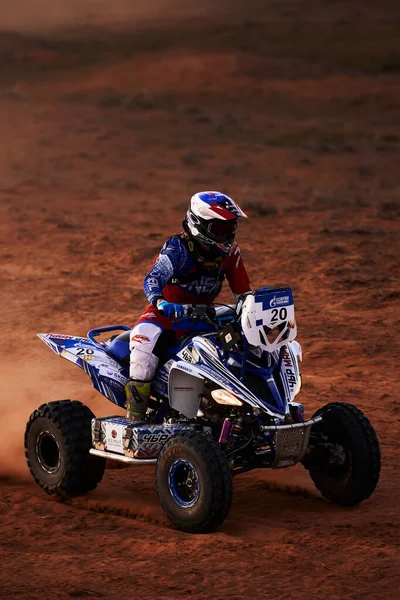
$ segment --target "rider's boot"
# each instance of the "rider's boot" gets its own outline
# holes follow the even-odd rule
[[[126,409],[126,418],[136,421],[144,421],[145,415],[148,407],[150,392],[151,382],[136,381],[131,379],[130,378],[125,386],[126,397],[126,401],[125,405]]]

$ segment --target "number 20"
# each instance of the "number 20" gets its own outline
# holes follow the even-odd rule
[[[286,308],[276,309],[276,308],[272,310],[272,314],[271,323],[274,323],[278,321],[278,312],[279,314],[279,320],[283,321],[286,320],[287,316],[287,310]]]

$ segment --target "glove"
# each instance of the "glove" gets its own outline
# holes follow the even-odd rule
[[[157,303],[157,308],[165,317],[170,318],[176,317],[177,318],[183,317],[184,313],[184,307],[180,304],[175,303],[171,303],[165,300],[162,300]]]

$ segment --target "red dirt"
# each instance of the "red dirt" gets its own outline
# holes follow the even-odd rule
[[[397,448],[400,431],[398,384],[400,135],[398,21],[393,2],[270,2],[233,0],[209,11],[209,3],[154,2],[136,12],[128,1],[114,1],[112,14],[107,3],[61,2],[28,3],[7,3],[0,39],[0,168],[0,286],[2,345],[0,412],[3,434],[0,440],[0,560],[0,594],[2,599],[135,597],[140,598],[257,598],[395,599],[399,590],[399,480]],[[173,530],[158,504],[151,467],[108,471],[98,489],[87,497],[64,504],[47,497],[32,483],[23,458],[22,440],[26,419],[38,404],[66,396],[83,400],[99,415],[115,410],[91,388],[88,379],[70,364],[57,359],[35,336],[37,331],[83,334],[92,327],[120,322],[132,324],[146,304],[140,286],[151,261],[167,236],[178,230],[191,193],[203,189],[225,189],[250,215],[237,234],[253,285],[291,283],[294,291],[300,342],[304,351],[302,399],[308,415],[330,400],[353,402],[372,420],[381,442],[383,470],[376,492],[361,506],[345,511],[322,500],[302,467],[276,472],[257,471],[236,478],[232,511],[217,534],[193,537]]]

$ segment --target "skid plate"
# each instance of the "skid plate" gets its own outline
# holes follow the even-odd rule
[[[274,445],[275,455],[274,459],[270,466],[273,468],[281,468],[291,466],[302,460],[306,452],[308,447],[311,428],[314,424],[321,421],[322,417],[317,417],[303,423],[299,423],[287,425],[267,426],[262,427],[262,431],[275,434],[275,441]]]

